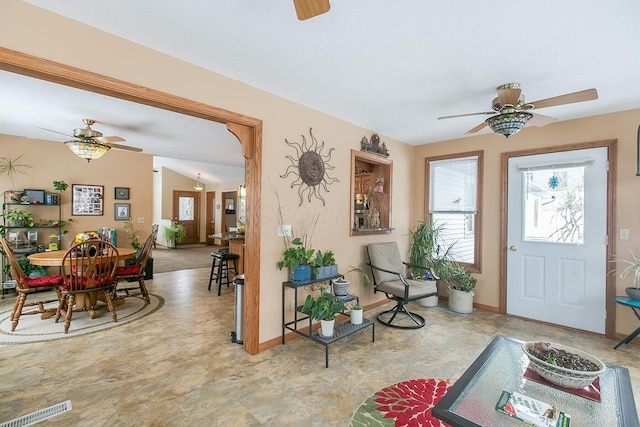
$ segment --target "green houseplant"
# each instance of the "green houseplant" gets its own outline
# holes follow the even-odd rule
[[[34,265],[29,262],[28,258],[25,257],[18,259],[18,263],[26,276],[29,277],[41,277],[46,276],[48,271],[46,267]]]
[[[167,242],[169,249],[175,249],[178,243],[183,240],[186,236],[186,231],[185,227],[181,224],[171,224],[173,225],[166,226],[163,230],[163,235]]]
[[[321,335],[327,337],[332,337],[337,314],[344,311],[346,308],[344,302],[340,301],[336,301],[331,293],[322,291],[319,297],[314,298],[313,295],[308,295],[302,308],[301,311],[309,315],[312,320],[317,320],[321,321]]]
[[[319,250],[315,252],[315,256],[312,261],[312,266],[314,275],[316,279],[328,278],[334,276],[338,274],[338,266],[337,266],[334,254],[330,249],[324,252]]]
[[[431,271],[438,277],[448,268],[453,260],[451,253],[453,245],[446,244],[441,235],[444,226],[420,221],[414,230],[410,230],[409,258],[410,270],[415,278],[420,277],[424,277],[427,271]]]
[[[295,282],[302,283],[311,281],[311,273],[312,267],[311,265],[315,251],[314,249],[309,249],[305,248],[302,239],[298,237],[292,240],[288,248],[284,251],[282,260],[277,262],[277,266],[281,271],[284,267],[288,267],[290,271],[290,279]]]
[[[447,270],[443,270],[443,277],[441,278],[448,286],[449,299],[448,303],[451,310],[460,313],[471,313],[473,310],[473,305],[474,289],[476,285],[477,279],[472,276],[464,267],[456,263],[452,263]]]
[[[365,271],[357,267],[351,266],[349,270],[341,277],[336,278],[331,280],[333,288],[334,294],[340,296],[344,296],[349,294],[350,281],[345,276],[351,273],[357,273],[360,278],[362,283],[364,287],[368,287],[371,283],[369,278]]]
[[[15,209],[17,210],[12,210],[6,213],[6,218],[12,226],[21,227],[33,227],[34,223],[31,212],[23,210]]]
[[[0,158],[0,175],[6,174],[11,179],[11,189],[6,193],[8,197],[4,202],[11,203],[20,203],[20,198],[21,194],[16,193],[14,178],[17,174],[28,175],[27,169],[33,166],[19,162],[24,153],[13,159],[5,157]]]
[[[442,236],[443,230],[443,225],[438,225],[423,221],[419,221],[415,229],[410,231],[411,236],[410,240],[408,258],[409,270],[414,279],[425,278],[435,279],[444,278],[455,262],[451,253],[453,245],[445,242]],[[429,306],[438,306],[438,295],[417,300],[418,305]]]

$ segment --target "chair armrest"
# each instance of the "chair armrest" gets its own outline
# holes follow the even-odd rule
[[[435,273],[433,270],[433,269],[423,266],[411,264],[408,263],[403,261],[403,264],[408,267],[411,268],[417,268],[427,270],[430,272],[431,278],[432,276],[435,280],[439,280],[439,278]]]

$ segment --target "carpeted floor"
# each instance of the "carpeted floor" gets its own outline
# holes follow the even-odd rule
[[[177,249],[167,249],[163,247],[154,248],[152,253],[153,261],[153,273],[160,273],[188,269],[211,267],[212,261],[211,253],[218,250],[219,246],[193,245],[179,245]]]

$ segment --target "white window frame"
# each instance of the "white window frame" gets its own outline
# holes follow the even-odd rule
[[[425,158],[425,208],[424,217],[426,222],[433,222],[433,214],[442,213],[464,214],[464,230],[461,230],[466,234],[473,234],[473,262],[460,262],[464,266],[471,272],[481,272],[481,246],[482,202],[481,191],[482,187],[483,165],[483,151],[470,152],[439,156]],[[475,157],[477,161],[477,173],[475,191],[475,205],[473,211],[465,210],[458,211],[452,210],[444,212],[437,212],[432,209],[432,192],[431,163],[442,161],[468,160]]]

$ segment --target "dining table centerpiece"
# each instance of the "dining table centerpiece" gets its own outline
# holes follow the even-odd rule
[[[74,238],[74,243],[81,244],[91,240],[100,240],[100,234],[94,231],[84,231],[86,232],[77,233]],[[86,255],[86,251],[87,245],[85,244],[80,247],[82,251],[81,255]],[[88,255],[93,255],[92,253]]]

